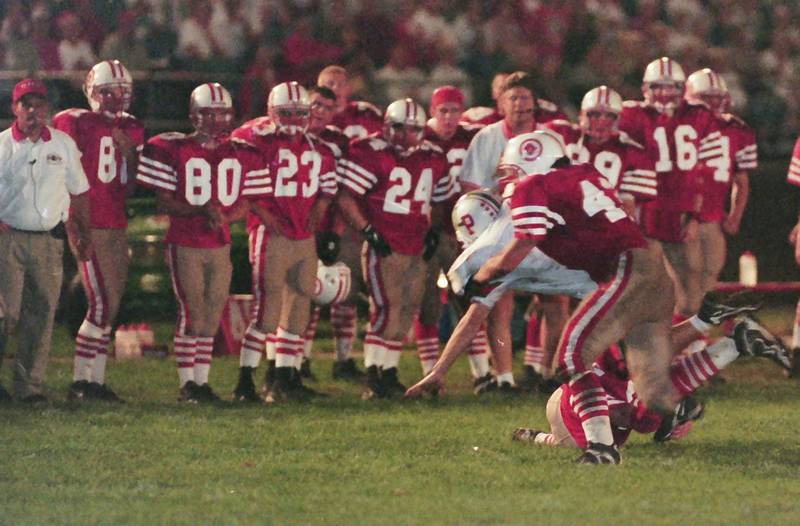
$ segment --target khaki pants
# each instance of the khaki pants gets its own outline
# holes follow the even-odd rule
[[[425,325],[434,325],[438,324],[442,311],[442,304],[440,298],[440,292],[437,283],[440,271],[447,272],[459,253],[458,243],[454,236],[444,233],[440,238],[440,242],[434,255],[426,264],[425,286],[422,298],[422,302],[419,313],[419,322]]]
[[[698,236],[699,253],[701,259],[700,274],[700,286],[701,294],[708,292],[716,286],[718,277],[725,263],[727,246],[726,239],[719,222],[699,223]]]
[[[698,311],[702,300],[703,292],[701,288],[701,275],[703,261],[699,239],[689,242],[671,243],[663,242],[662,244],[667,263],[667,270],[674,283],[675,291],[676,311],[687,318]]]
[[[11,230],[0,235],[0,296],[5,307],[5,313],[0,332],[0,366],[8,340],[15,327],[18,327],[16,358],[14,364],[14,392],[19,397],[41,393],[50,349],[54,317],[62,284],[64,240],[53,238],[49,233],[34,233]]]
[[[230,245],[218,248],[194,248],[171,245],[168,248],[169,261],[174,291],[179,302],[179,313],[176,334],[208,337],[216,335],[223,310],[229,295],[232,267],[230,260]]]
[[[87,319],[96,326],[102,328],[113,324],[119,309],[120,301],[125,289],[129,265],[129,253],[126,233],[125,229],[92,229],[91,234],[94,250],[94,256],[87,261],[78,263],[88,304]]]

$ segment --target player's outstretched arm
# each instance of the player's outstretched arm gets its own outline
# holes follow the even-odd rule
[[[490,309],[481,303],[472,303],[465,314],[459,322],[447,343],[441,356],[431,371],[416,384],[411,387],[406,391],[405,396],[409,398],[418,398],[427,391],[431,391],[442,386],[446,373],[460,354],[469,349],[471,343],[490,313]]]
[[[492,280],[508,273],[515,269],[537,244],[537,240],[528,238],[515,238],[499,253],[488,260],[475,275],[473,279],[477,282],[482,283],[488,283]]]

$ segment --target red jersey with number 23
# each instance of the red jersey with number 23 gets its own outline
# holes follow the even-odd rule
[[[190,136],[180,133],[166,133],[151,138],[145,145],[139,160],[137,181],[144,186],[154,190],[171,192],[176,200],[199,208],[209,203],[218,204],[223,210],[230,209],[242,198],[255,198],[268,194],[271,190],[270,179],[264,158],[254,146],[237,139],[224,140],[216,149],[204,148]],[[216,230],[209,229],[205,215],[198,214],[189,216],[171,216],[165,241],[181,246],[195,248],[218,248],[230,243],[230,231],[228,225]]]
[[[90,222],[91,228],[100,229],[124,229],[128,225],[125,210],[126,188],[129,176],[133,177],[136,174],[128,174],[127,163],[121,152],[116,149],[112,136],[112,131],[115,127],[127,134],[138,148],[144,143],[144,128],[140,121],[128,114],[118,117],[106,113],[89,111],[85,109],[68,109],[57,114],[53,119],[53,126],[69,135],[74,139],[81,154],[81,162],[89,182]]]
[[[516,238],[538,240],[538,248],[557,261],[571,269],[584,270],[597,282],[607,282],[615,266],[619,255],[627,250],[646,246],[646,242],[638,227],[625,213],[614,189],[605,177],[589,164],[579,164],[552,170],[545,174],[527,176],[516,184],[511,198],[512,218]]]
[[[339,167],[340,185],[362,200],[362,209],[367,219],[389,244],[393,251],[409,255],[417,255],[422,252],[425,235],[431,224],[430,219],[431,203],[441,203],[447,201],[454,193],[454,181],[448,170],[447,162],[440,148],[426,141],[407,155],[402,155],[378,134],[352,141],[349,147],[347,157],[340,160]]]

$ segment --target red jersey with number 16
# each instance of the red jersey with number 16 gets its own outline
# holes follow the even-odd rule
[[[389,244],[393,251],[409,255],[417,255],[422,252],[425,235],[431,224],[430,219],[431,202],[438,203],[447,201],[454,193],[454,181],[448,170],[447,162],[440,148],[426,141],[407,155],[401,155],[385,140],[377,134],[365,138],[353,140],[349,147],[347,157],[340,160],[339,167],[340,184],[348,191],[361,199],[362,209],[367,219]]]
[[[596,281],[601,283],[608,280],[616,264],[619,255],[629,249],[645,247],[646,242],[638,226],[625,213],[614,189],[605,177],[589,164],[579,164],[556,169],[542,175],[529,175],[516,184],[511,199],[512,219],[516,238],[539,240],[538,248],[557,261],[571,269],[584,270]]]
[[[90,220],[91,228],[102,229],[124,229],[128,225],[125,210],[126,187],[130,176],[134,178],[135,174],[128,174],[126,160],[116,148],[112,136],[112,131],[115,127],[127,134],[138,148],[144,143],[144,128],[140,121],[128,114],[118,117],[102,112],[95,112],[84,109],[68,109],[57,114],[53,119],[53,126],[69,135],[74,139],[81,154],[81,162],[89,182]]]
[[[256,198],[271,192],[270,179],[264,158],[251,144],[235,139],[224,140],[216,149],[204,148],[190,136],[180,133],[164,133],[148,140],[139,159],[137,182],[156,191],[168,191],[180,202],[199,207],[212,203],[220,205],[223,210],[231,208],[242,198]],[[208,229],[205,215],[198,214],[184,217],[171,215],[166,241],[180,246],[196,248],[218,248],[230,243],[230,231],[228,225],[216,230]]]

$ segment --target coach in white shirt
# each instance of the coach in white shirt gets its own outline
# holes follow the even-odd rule
[[[15,85],[12,96],[12,110],[16,118],[12,126],[0,133],[0,364],[11,332],[19,324],[17,351],[14,366],[14,394],[24,402],[46,402],[42,388],[50,347],[54,316],[60,292],[63,271],[62,258],[67,228],[80,259],[90,258],[92,251],[89,224],[88,182],[80,162],[80,153],[71,137],[46,125],[49,111],[45,87],[39,80],[25,79]],[[0,385],[0,401],[11,399],[9,393]]]

